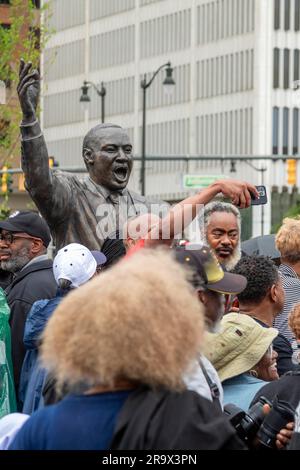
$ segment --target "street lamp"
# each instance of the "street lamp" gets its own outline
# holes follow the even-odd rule
[[[172,76],[173,70],[170,62],[169,62],[159,67],[152,76],[150,80],[147,82],[146,74],[144,74],[144,78],[141,82],[141,87],[143,91],[143,111],[142,134],[142,140],[141,163],[140,181],[141,187],[141,191],[142,195],[145,195],[145,171],[146,155],[145,151],[146,147],[146,91],[150,86],[159,72],[164,68],[166,69],[166,76],[163,82],[163,84],[167,93],[170,93],[173,89],[175,82]]]
[[[101,82],[101,86],[100,90],[93,82],[88,81],[84,81],[82,86],[81,89],[82,93],[80,97],[80,102],[84,104],[88,104],[91,100],[88,94],[88,89],[92,86],[96,91],[99,97],[100,95],[101,97],[101,122],[104,123],[105,119],[105,103],[106,89],[104,86],[103,82]]]

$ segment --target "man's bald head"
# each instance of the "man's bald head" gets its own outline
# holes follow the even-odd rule
[[[152,213],[147,213],[130,219],[124,224],[123,229],[124,244],[127,250],[136,244],[140,240],[146,237],[146,236],[153,227],[157,225],[161,222],[161,218],[157,215]]]
[[[88,149],[96,151],[97,150],[99,146],[99,142],[102,137],[106,136],[107,132],[111,129],[116,128],[122,129],[122,127],[121,126],[109,123],[101,123],[89,130],[87,134],[85,136],[83,142],[83,148],[82,152],[84,157],[84,153],[85,149]]]

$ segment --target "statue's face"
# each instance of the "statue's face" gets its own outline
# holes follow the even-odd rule
[[[97,183],[113,191],[124,189],[127,185],[131,172],[133,164],[132,153],[132,146],[129,137],[124,129],[111,127],[99,130],[99,149],[94,150],[91,154],[91,163],[89,169],[91,178]]]

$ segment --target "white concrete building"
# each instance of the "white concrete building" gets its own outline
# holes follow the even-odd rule
[[[101,121],[101,99],[90,89],[91,100],[89,113],[82,111],[79,101],[83,81],[88,80],[98,84],[103,81],[107,90],[105,121],[119,124],[128,129],[137,156],[141,153],[142,94],[140,83],[144,72],[149,77],[161,65],[170,60],[174,69],[175,88],[173,97],[165,97],[163,88],[164,71],[160,72],[147,92],[147,120],[146,147],[147,155],[244,155],[299,154],[299,114],[300,100],[291,87],[292,82],[300,78],[300,0],[51,0],[52,15],[50,24],[56,31],[47,46],[43,59],[44,89],[42,107],[42,122],[50,154],[55,156],[61,166],[82,166],[81,147],[83,136],[89,128]],[[262,173],[245,163],[236,162],[236,173],[230,173],[230,162],[208,162],[147,162],[146,194],[151,194],[170,201],[180,199],[188,193],[182,185],[183,174],[225,175],[247,179],[260,185]],[[252,162],[258,170],[265,166],[264,180],[268,187],[272,184],[286,184],[286,169],[281,160],[273,164],[258,160]],[[253,235],[261,233],[261,206],[253,210]],[[136,163],[130,186],[139,191],[139,163]],[[270,222],[270,204],[264,209],[264,232],[268,233]]]

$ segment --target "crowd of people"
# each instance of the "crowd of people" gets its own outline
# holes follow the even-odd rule
[[[26,188],[40,212],[26,211],[15,213],[0,223],[0,261],[1,265],[0,316],[0,448],[11,450],[122,450],[280,449],[300,448],[300,394],[299,381],[300,307],[300,219],[285,219],[276,237],[276,244],[282,258],[279,268],[266,256],[247,256],[241,249],[241,219],[239,210],[248,207],[259,195],[254,185],[236,180],[220,180],[171,207],[163,203],[155,213],[149,199],[126,189],[133,165],[132,148],[127,131],[113,124],[100,124],[89,131],[83,141],[82,155],[88,174],[82,180],[74,175],[49,169],[47,148],[36,114],[39,86],[39,73],[21,59],[18,92],[23,118],[20,125],[23,168]],[[177,239],[194,219],[200,223],[201,243]],[[49,256],[50,239],[56,247],[54,256]],[[220,193],[232,202],[215,199]]]
[[[12,450],[199,449],[238,449],[259,448],[266,445],[266,437],[259,439],[260,433],[269,416],[277,412],[282,418],[268,441],[268,447],[286,449],[293,445],[297,431],[297,408],[300,401],[298,343],[300,339],[300,292],[297,288],[300,240],[300,219],[285,219],[276,237],[276,243],[282,257],[279,268],[267,256],[246,256],[241,250],[241,220],[239,210],[230,203],[219,201],[207,204],[199,217],[202,229],[202,243],[179,242],[171,235],[166,241],[157,236],[170,214],[164,220],[150,214],[132,217],[124,226],[124,237],[113,240],[123,249],[113,250],[91,251],[80,243],[71,243],[59,249],[52,261],[46,252],[51,238],[50,228],[38,213],[29,211],[19,212],[0,222],[0,248],[1,270],[11,274],[10,281],[1,294],[0,314],[1,368],[0,448]],[[254,406],[261,406],[261,417],[254,431],[241,432],[243,419],[237,424],[232,405],[239,410],[238,416],[250,416]]]

